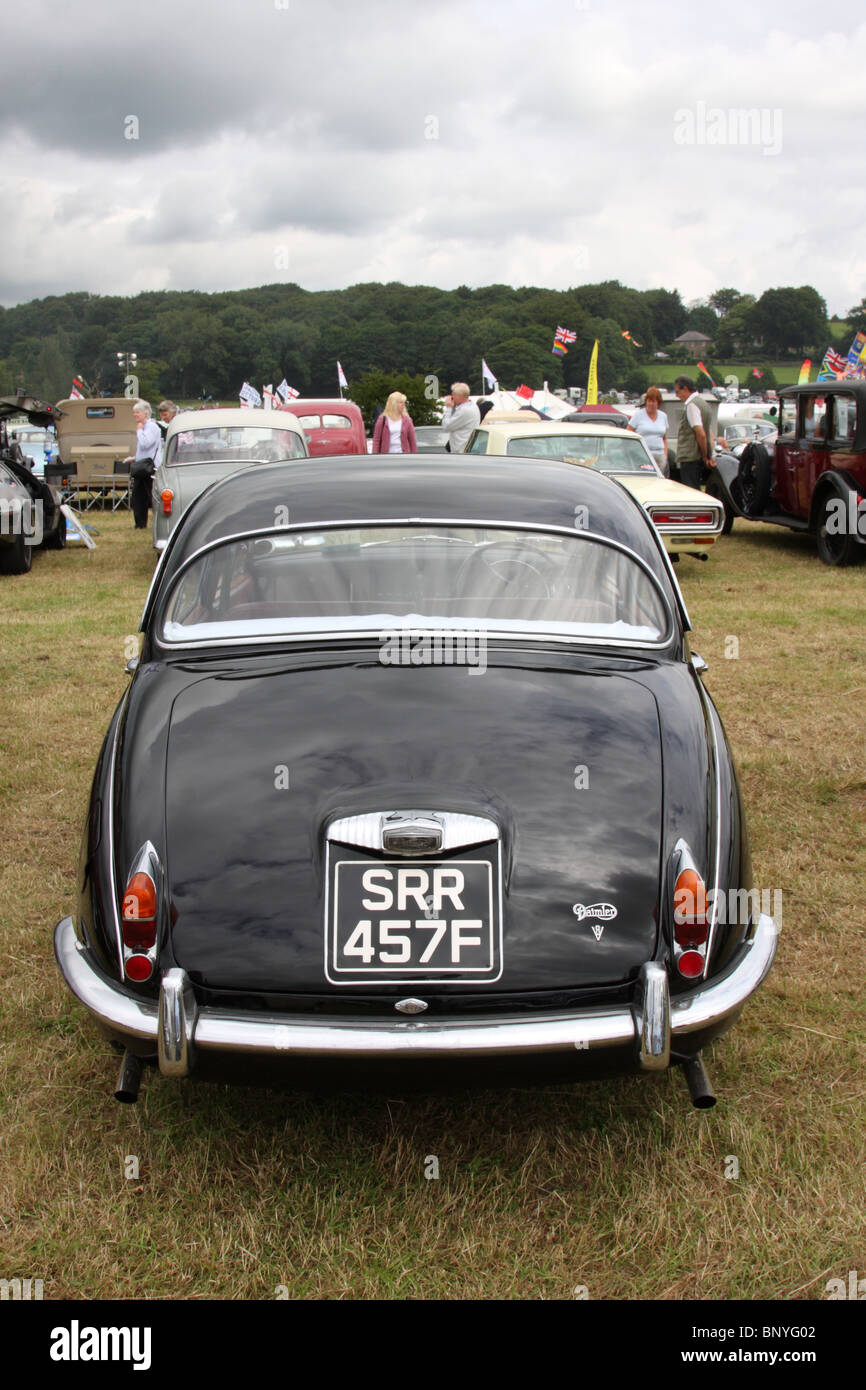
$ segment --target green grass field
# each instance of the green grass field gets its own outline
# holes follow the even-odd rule
[[[122,670],[154,563],[148,537],[121,515],[98,517],[98,549],[37,554],[31,576],[0,579],[0,656],[5,702],[0,786],[5,980],[0,1002],[4,1064],[0,1086],[0,1276],[43,1278],[46,1298],[270,1299],[282,1285],[296,1298],[567,1299],[583,1284],[593,1299],[801,1299],[823,1297],[826,1280],[866,1266],[863,1219],[866,1128],[864,1009],[866,863],[862,704],[866,688],[863,625],[866,566],[836,572],[820,565],[810,539],[739,521],[705,565],[683,560],[678,570],[695,627],[694,646],[709,662],[707,681],[737,754],[750,821],[756,884],[784,892],[783,926],[775,969],[736,1027],[706,1057],[720,1102],[712,1111],[694,1111],[678,1074],[591,1084],[436,1096],[312,1095],[146,1079],[138,1105],[122,1107],[112,1097],[118,1061],[59,979],[52,952],[52,927],[74,904],[79,840],[95,758],[126,677]]]

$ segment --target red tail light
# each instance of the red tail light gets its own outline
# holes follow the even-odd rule
[[[173,491],[167,488],[162,490],[161,494],[162,508],[164,514],[168,515],[172,513]]]
[[[120,906],[121,962],[123,977],[134,982],[147,982],[155,973],[159,948],[159,932],[162,915],[161,895],[164,891],[164,876],[156,849],[150,841],[146,841],[132,862]]]
[[[702,511],[693,509],[685,510],[662,510],[651,508],[650,513],[653,522],[657,525],[682,525],[686,526],[713,525],[717,520],[717,514],[711,510]]]
[[[687,978],[699,978],[703,972],[704,966],[704,956],[697,950],[687,950],[679,957],[677,964],[680,974]]]
[[[675,848],[671,864],[671,878],[676,875],[673,882],[671,927],[672,931],[671,954],[679,975],[687,979],[697,979],[705,973],[712,915],[706,885],[688,845],[684,840],[680,840]]]
[[[144,872],[137,872],[130,877],[124,893],[121,917],[123,942],[131,950],[149,950],[155,945],[157,924],[157,897],[155,885],[150,875]]]
[[[148,955],[135,954],[127,957],[125,964],[125,972],[127,977],[137,982],[147,981],[153,973],[154,964]]]

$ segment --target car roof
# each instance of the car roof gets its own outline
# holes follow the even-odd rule
[[[624,430],[620,427],[596,422],[576,423],[552,421],[544,422],[543,428],[539,428],[540,422],[516,423],[493,421],[489,427],[490,432],[506,435],[510,438],[533,437],[542,435],[546,437],[560,433],[577,436],[602,436],[623,439]],[[486,422],[482,421],[478,429],[485,429]]]
[[[605,475],[561,461],[429,452],[421,469],[412,456],[335,456],[250,466],[210,486],[188,507],[169,541],[144,612],[143,623],[163,585],[189,557],[213,542],[254,531],[274,530],[276,509],[288,507],[291,526],[400,520],[437,520],[475,524],[483,522],[518,523],[583,530],[612,539],[635,551],[667,588],[672,574],[662,547],[645,510],[619,482]]]
[[[214,408],[203,410],[189,410],[178,413],[169,423],[166,436],[167,440],[182,431],[233,426],[242,426],[288,430],[303,435],[303,430],[291,413],[277,412],[260,408]]]
[[[829,391],[840,390],[849,391],[861,396],[866,394],[866,381],[860,379],[844,378],[793,385],[779,389],[778,396],[788,396],[802,394],[825,394]]]
[[[282,412],[317,413],[339,413],[350,415],[361,410],[355,402],[339,398],[295,398],[277,408]]]

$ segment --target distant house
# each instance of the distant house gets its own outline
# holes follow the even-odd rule
[[[688,330],[674,340],[674,346],[680,348],[690,357],[696,360],[710,349],[713,340],[707,335],[696,330]]]

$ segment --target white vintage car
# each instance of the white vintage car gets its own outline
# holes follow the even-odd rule
[[[309,457],[302,425],[293,414],[253,408],[218,408],[207,410],[180,412],[170,423],[164,444],[162,459],[153,476],[153,544],[158,551],[164,548],[181,515],[195,498],[214,482],[250,465]]]
[[[725,517],[721,500],[664,477],[639,435],[599,423],[579,424],[559,421],[530,423],[488,422],[490,415],[469,438],[464,452],[548,460],[555,459],[585,466],[614,477],[644,506],[660,534],[668,551],[675,555],[687,554],[704,559],[723,529]]]

